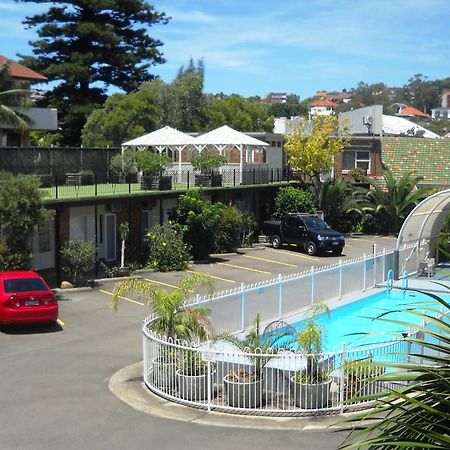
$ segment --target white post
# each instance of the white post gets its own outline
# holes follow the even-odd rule
[[[278,316],[280,320],[282,317],[282,278],[280,273],[278,276]]]
[[[342,299],[342,286],[343,268],[342,259],[339,259],[339,300]]]
[[[346,355],[346,346],[345,342],[342,343],[341,358],[340,378],[339,389],[340,387],[339,393],[340,397],[339,401],[341,408],[341,413],[343,413],[344,404],[345,380],[344,371]]]
[[[363,271],[363,291],[364,293],[366,289],[367,267],[367,263],[366,254],[364,254],[363,257],[364,270]]]
[[[374,288],[376,286],[377,272],[377,267],[376,260],[377,262],[376,256],[377,252],[376,251],[377,247],[375,242],[373,245],[373,270],[374,274],[373,285]]]
[[[386,250],[387,249],[383,248],[383,271],[382,282],[384,283],[386,280],[385,276],[386,274]]]
[[[208,403],[207,407],[207,411],[210,412],[211,412],[211,380],[212,376],[211,369],[211,362],[208,358],[207,365],[207,377],[208,375],[207,382],[207,403]]]
[[[201,294],[197,293],[196,298],[196,304],[198,305],[200,302],[200,295]]]
[[[245,329],[245,288],[244,283],[241,283],[241,331],[243,332]]]
[[[312,306],[314,303],[314,266],[311,266],[311,298],[310,302]]]

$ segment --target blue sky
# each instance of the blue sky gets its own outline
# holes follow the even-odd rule
[[[271,90],[297,94],[304,98],[311,96],[318,90],[338,90],[355,87],[360,80],[369,83],[381,81],[390,86],[403,86],[413,74],[422,73],[430,79],[450,77],[450,0],[278,0],[150,0],[157,10],[166,12],[172,19],[168,25],[151,27],[150,33],[164,42],[163,50],[167,63],[153,68],[153,72],[168,82],[174,78],[180,66],[189,60],[203,58],[205,65],[205,91],[215,93],[222,91],[227,94],[236,93],[246,96],[268,94]],[[0,54],[13,59],[17,53],[30,54],[32,50],[27,41],[37,38],[33,30],[25,30],[21,22],[25,16],[45,11],[51,3],[17,3],[12,0],[0,0]]]

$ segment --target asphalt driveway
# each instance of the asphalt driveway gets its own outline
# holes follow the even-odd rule
[[[272,449],[335,449],[343,435],[330,430],[301,431],[297,430],[226,428],[165,419],[139,412],[117,399],[108,389],[108,381],[115,372],[142,359],[141,321],[148,312],[145,306],[132,302],[122,302],[117,314],[109,309],[110,293],[114,285],[112,281],[101,284],[99,289],[65,291],[60,302],[61,326],[52,327],[38,326],[27,328],[0,328],[0,377],[2,384],[0,391],[0,446],[1,450],[104,449],[137,449],[148,448],[171,449],[245,449],[249,448]],[[279,273],[292,273],[307,270],[310,266],[337,262],[339,258],[327,256],[312,260],[294,249],[287,248],[275,251],[267,247],[260,250],[251,250],[239,255],[224,256],[214,264],[198,264],[191,266],[191,271],[207,271],[216,277],[219,290],[274,277]],[[372,240],[363,238],[348,239],[344,259],[372,252]],[[186,274],[143,273],[144,277],[158,282],[163,288],[169,288]],[[394,240],[389,238],[377,238],[377,248],[393,248]]]

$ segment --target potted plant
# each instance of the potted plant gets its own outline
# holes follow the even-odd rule
[[[195,174],[195,186],[206,186],[211,187],[222,186],[222,175],[213,171],[226,163],[227,161],[225,157],[207,150],[205,150],[191,158],[191,163],[194,169],[200,171],[200,174]]]
[[[190,350],[184,350],[177,363],[176,377],[180,397],[187,400],[194,401],[204,400],[207,398],[208,378],[208,365],[201,357],[200,353],[194,348]],[[212,377],[213,373],[209,375]]]
[[[223,379],[224,384],[229,405],[238,408],[258,408],[262,402],[264,392],[263,389],[264,378],[263,369],[272,356],[268,356],[268,351],[272,346],[273,342],[271,333],[266,333],[267,327],[261,332],[260,316],[258,313],[253,323],[244,340],[241,340],[234,336],[226,335],[217,336],[215,340],[225,340],[237,346],[241,351],[246,353],[246,357],[250,363],[245,367],[241,367],[228,373]]]
[[[168,190],[171,189],[171,176],[162,176],[162,173],[165,168],[172,163],[172,160],[165,155],[154,153],[150,151],[139,151],[136,156],[136,167],[141,173],[141,189],[164,189]]]
[[[125,149],[122,153],[118,154],[111,158],[110,165],[110,170],[122,181],[130,182],[133,175],[136,175],[137,171],[136,161],[137,153],[136,149],[128,148],[130,149]]]
[[[330,390],[332,379],[330,375],[330,369],[322,358],[323,339],[324,331],[318,320],[318,315],[322,313],[330,314],[328,307],[322,303],[317,303],[311,307],[308,313],[308,317],[303,328],[299,331],[293,330],[293,336],[299,348],[304,354],[306,363],[305,367],[295,372],[291,377],[295,404],[304,409],[318,409],[326,406],[330,398]]]
[[[345,399],[349,399],[353,397],[369,395],[378,391],[380,386],[377,378],[385,373],[385,368],[382,366],[373,362],[371,356],[359,359],[350,359],[346,360],[343,367],[345,382]]]
[[[185,306],[185,301],[195,291],[199,292],[212,293],[214,289],[214,279],[206,273],[193,273],[182,279],[172,291],[160,290],[155,284],[134,277],[120,282],[115,286],[110,306],[116,311],[120,300],[129,291],[135,291],[147,298],[147,304],[153,311],[155,317],[148,325],[151,330],[164,336],[168,340],[167,344],[161,344],[158,356],[152,360],[153,372],[153,381],[156,387],[162,390],[173,390],[176,386],[176,365],[179,349],[169,344],[178,340],[202,340],[212,336],[212,327],[208,317],[209,309],[201,306],[195,306],[189,307]]]

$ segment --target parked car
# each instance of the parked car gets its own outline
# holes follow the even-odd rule
[[[321,252],[327,251],[331,251],[336,255],[340,255],[345,245],[345,239],[343,234],[330,228],[318,215],[312,214],[307,214],[298,213],[287,215],[282,221],[265,221],[263,227],[263,232],[270,237],[270,242],[274,248],[281,248],[283,243],[292,244],[296,244],[310,255],[315,255]]]
[[[58,318],[58,303],[55,295],[40,275],[31,271],[12,271],[10,272],[0,272],[0,324],[6,325],[15,324],[26,324],[46,322],[55,322]]]

